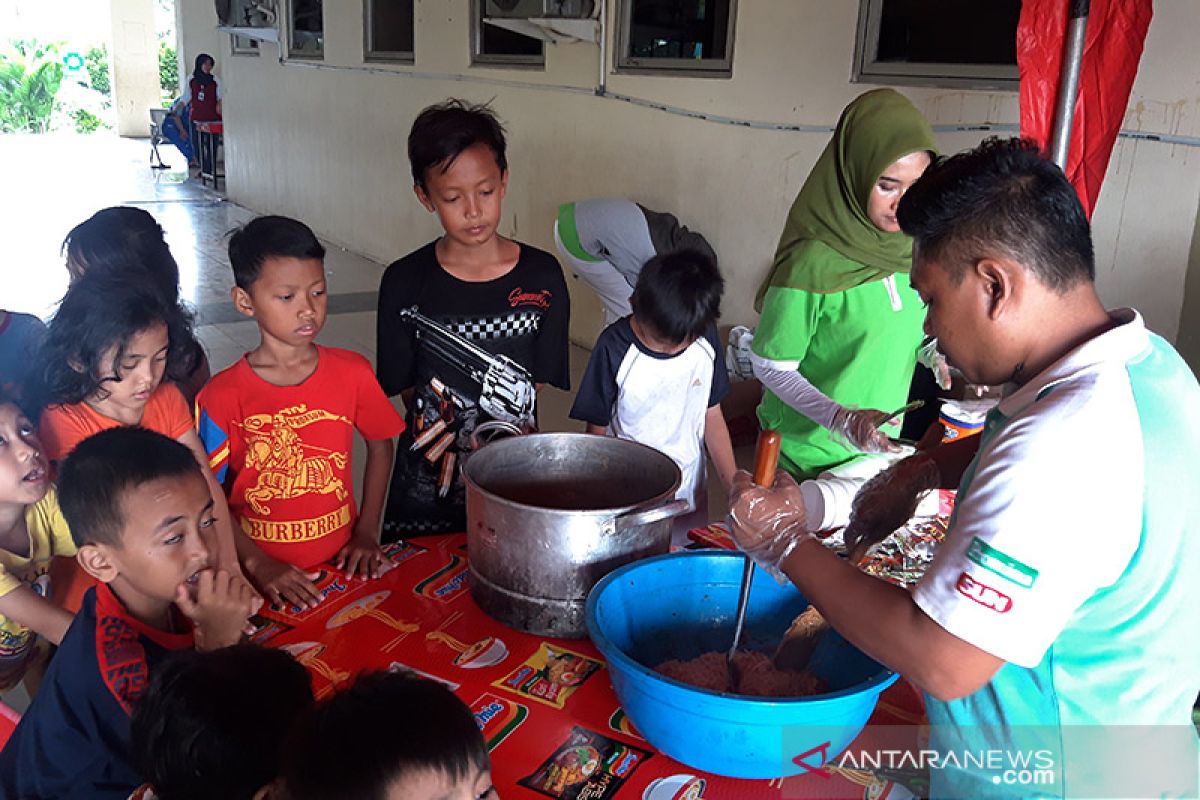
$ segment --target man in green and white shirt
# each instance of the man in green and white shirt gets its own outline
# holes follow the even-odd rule
[[[1131,310],[1106,311],[1096,295],[1090,229],[1075,193],[1061,172],[1026,142],[996,140],[930,168],[900,203],[899,222],[914,238],[913,284],[928,307],[926,331],[937,336],[948,359],[971,383],[1017,386],[989,416],[982,436],[903,460],[861,490],[845,539],[889,532],[902,524],[919,492],[938,485],[959,488],[958,503],[944,545],[913,593],[864,576],[811,539],[801,514],[781,514],[794,488],[734,490],[738,542],[763,565],[786,574],[847,639],[925,690],[936,762],[931,774],[934,797],[1195,797],[1200,795],[1200,743],[1191,721],[1191,706],[1200,689],[1200,639],[1195,634],[1200,601],[1200,494],[1193,489],[1200,466],[1200,387],[1183,360]]]

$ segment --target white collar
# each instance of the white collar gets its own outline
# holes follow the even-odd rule
[[[1132,308],[1120,308],[1108,312],[1116,326],[1086,341],[1060,358],[1003,399],[998,406],[999,412],[1009,419],[1019,413],[1056,385],[1067,381],[1104,363],[1127,362],[1149,347],[1149,334],[1139,313]]]

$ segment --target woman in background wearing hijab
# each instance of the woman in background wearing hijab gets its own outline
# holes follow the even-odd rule
[[[781,466],[798,478],[812,477],[855,456],[859,451],[878,452],[894,449],[880,423],[906,400],[923,333],[924,307],[907,279],[911,266],[911,239],[901,232],[895,216],[898,201],[931,162],[937,149],[929,123],[906,97],[888,88],[861,94],[844,109],[834,133],[791,207],[769,276],[760,289],[755,303],[762,316],[753,341],[753,370],[766,389],[758,414],[762,426],[782,434]],[[900,419],[890,422],[898,433]]]
[[[193,123],[221,120],[221,89],[219,81],[212,73],[215,63],[214,57],[202,52],[196,58],[193,72],[180,96],[172,104],[168,120],[170,124],[164,123],[164,134],[193,164],[196,154],[193,144]]]

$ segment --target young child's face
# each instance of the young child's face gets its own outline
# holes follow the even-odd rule
[[[267,257],[262,265],[259,276],[247,291],[235,287],[233,291],[234,302],[239,311],[256,319],[265,340],[269,338],[279,343],[294,346],[310,345],[323,326],[327,313],[327,297],[325,276],[322,259],[303,259],[291,257]]]
[[[405,776],[389,785],[386,794],[387,800],[500,800],[488,770],[476,770],[474,775],[466,776],[456,782],[443,772],[432,770]]]
[[[0,502],[28,505],[38,502],[45,496],[48,486],[48,463],[36,434],[33,423],[12,403],[0,404]]]
[[[165,371],[169,344],[168,330],[165,324],[160,322],[132,336],[126,344],[124,353],[118,358],[118,346],[114,344],[101,357],[103,383],[95,404],[103,410],[140,414],[151,396],[161,383]],[[109,416],[122,416],[110,412]]]
[[[210,540],[214,533],[213,502],[206,482],[199,472],[151,481],[126,489],[120,501],[123,524],[120,545],[90,544],[80,547],[80,561],[88,572],[111,586],[132,613],[143,618],[152,618],[176,599],[180,585],[184,586],[194,601],[197,581],[201,572],[212,567],[214,549],[210,549]]]
[[[464,246],[477,246],[487,243],[495,236],[501,213],[501,202],[506,192],[508,173],[500,170],[494,153],[486,144],[478,143],[462,151],[445,172],[436,166],[426,171],[425,188],[415,187],[416,194],[426,209],[437,214],[440,222],[450,240]]]

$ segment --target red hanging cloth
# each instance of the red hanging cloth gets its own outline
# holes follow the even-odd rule
[[[1078,193],[1090,219],[1125,112],[1152,14],[1151,0],[1091,0],[1069,153],[1065,172]],[[1017,32],[1017,60],[1020,78],[1020,127],[1022,136],[1031,138],[1047,149],[1052,134],[1056,99],[1064,52],[1069,0],[1023,0]]]

